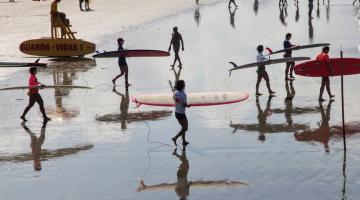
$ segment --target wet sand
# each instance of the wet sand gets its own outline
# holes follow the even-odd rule
[[[9,200],[18,199],[179,199],[186,196],[190,199],[263,199],[357,199],[360,182],[358,166],[360,162],[359,135],[360,114],[357,105],[360,96],[357,90],[359,83],[357,76],[345,77],[347,134],[348,149],[345,163],[339,126],[341,122],[340,78],[331,78],[332,89],[337,96],[330,106],[328,100],[320,106],[317,100],[320,79],[299,77],[293,82],[296,97],[290,102],[285,100],[287,93],[283,72],[286,66],[276,65],[267,67],[276,96],[269,100],[266,94],[260,97],[257,105],[254,93],[256,74],[255,69],[235,71],[229,79],[227,70],[230,66],[227,61],[243,64],[255,61],[256,47],[260,43],[279,50],[286,32],[293,32],[293,43],[300,44],[331,42],[330,57],[338,57],[341,47],[346,57],[359,57],[359,35],[358,9],[351,6],[344,6],[341,1],[333,1],[330,7],[314,1],[312,18],[309,22],[309,6],[307,2],[299,2],[299,17],[297,22],[296,8],[290,1],[286,10],[279,10],[277,0],[265,1],[238,1],[239,6],[233,18],[227,7],[227,2],[200,5],[179,14],[163,18],[114,34],[108,34],[97,49],[111,50],[116,48],[115,39],[120,36],[125,38],[125,48],[139,48],[168,49],[172,26],[177,25],[185,43],[185,51],[181,53],[183,68],[180,73],[180,78],[186,80],[186,92],[213,91],[247,91],[252,95],[249,100],[236,104],[211,107],[188,108],[189,128],[188,137],[190,142],[185,155],[179,147],[175,153],[170,139],[180,128],[175,118],[167,114],[173,109],[145,106],[136,109],[135,104],[124,105],[127,95],[121,78],[115,94],[110,80],[118,73],[117,59],[97,59],[95,64],[92,60],[53,62],[51,68],[39,70],[38,79],[45,83],[58,83],[91,86],[93,90],[41,91],[47,109],[52,111],[53,120],[47,124],[45,132],[42,128],[41,116],[36,105],[29,114],[26,126],[40,138],[42,133],[46,135],[42,147],[41,171],[34,171],[34,161],[22,157],[32,155],[31,136],[20,124],[19,116],[27,102],[26,91],[6,92],[1,93],[0,158],[0,199]],[[170,92],[175,79],[174,72],[170,70],[173,56],[166,58],[129,58],[130,79],[129,97],[137,94]],[[0,83],[1,87],[26,84],[27,69],[7,75]],[[103,115],[124,117],[127,106],[127,116],[140,116],[144,113],[165,112],[152,118],[134,117],[123,125],[123,120],[108,122],[95,120]],[[297,51],[293,55],[314,57],[321,49],[311,49],[306,51]],[[266,91],[262,82],[261,91]]]

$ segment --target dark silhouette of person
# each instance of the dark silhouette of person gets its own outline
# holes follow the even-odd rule
[[[314,33],[312,21],[313,17],[312,18],[313,4],[313,0],[309,0],[308,7],[308,24],[309,28],[308,32],[310,41],[314,40],[313,39],[313,31]]]
[[[126,90],[125,95],[117,91],[115,85],[113,88],[113,92],[121,96],[120,111],[120,117],[121,125],[121,129],[127,129],[126,123],[128,116],[129,103],[130,103],[129,93],[128,90]]]
[[[125,75],[125,86],[127,89],[130,85],[128,81],[128,66],[126,61],[126,57],[122,55],[118,57],[118,63],[120,70],[120,74],[118,75],[113,79],[112,80],[113,85],[115,85],[116,80],[122,76],[123,75]],[[123,46],[124,42],[124,39],[122,38],[118,38],[117,43],[118,41],[118,51],[120,51],[124,50]]]
[[[327,1],[326,10],[326,18],[328,22],[330,19],[330,1],[329,0]]]
[[[182,51],[184,51],[184,43],[181,35],[178,31],[178,29],[177,27],[173,27],[173,31],[170,44],[168,50],[170,53],[171,47],[172,44],[175,56],[174,61],[172,67],[174,67],[177,60],[179,63],[179,68],[183,67],[179,56],[180,45],[180,41],[181,43]]]
[[[234,29],[235,27],[235,16],[237,8],[233,9],[233,11],[230,7],[228,10],[229,10],[230,20],[230,24]]]
[[[259,133],[258,140],[264,142],[266,139],[265,135],[267,127],[267,117],[270,116],[271,112],[271,100],[273,96],[269,96],[266,106],[266,109],[264,110],[262,110],[259,100],[259,97],[256,97],[256,104],[258,112],[257,119],[258,119],[259,129]]]
[[[30,135],[31,139],[30,148],[31,146],[33,162],[34,170],[36,171],[40,171],[42,168],[41,161],[42,145],[44,144],[45,138],[45,133],[46,129],[47,121],[44,121],[42,126],[41,131],[40,137],[37,137],[35,133],[30,130],[25,124],[25,122],[22,122],[21,124],[25,131]]]
[[[296,8],[295,17],[295,21],[298,22],[300,17],[299,7],[298,0],[296,0],[295,3]]]
[[[24,121],[28,121],[27,120],[25,117],[29,110],[34,106],[35,102],[37,102],[39,106],[41,112],[43,116],[43,120],[46,121],[52,120],[46,115],[43,99],[39,93],[39,88],[37,87],[44,87],[44,85],[39,82],[38,81],[36,76],[37,72],[37,71],[36,67],[31,67],[29,70],[30,74],[29,81],[29,93],[28,91],[29,99],[29,103],[28,105],[23,112],[23,113],[20,118]]]
[[[181,162],[178,168],[177,175],[177,183],[175,187],[175,191],[178,196],[180,199],[181,200],[185,200],[190,193],[189,191],[191,182],[188,181],[189,163],[189,162],[186,156],[186,151],[184,146],[184,150],[183,148],[182,153],[180,156],[177,152],[177,149],[174,150],[173,155],[177,157]]]
[[[257,74],[256,91],[256,96],[259,96],[263,94],[259,93],[259,86],[262,79],[263,79],[266,81],[266,85],[268,89],[269,95],[274,95],[275,92],[271,90],[269,77],[267,71],[266,73],[265,65],[259,65],[257,70]],[[263,45],[258,45],[257,50],[258,53],[256,58],[257,62],[263,62],[267,60],[268,60],[262,53],[264,49]]]
[[[320,10],[319,6],[320,4],[319,0],[317,0],[317,10],[316,15],[317,13],[317,18],[320,18]]]
[[[285,77],[285,81],[292,79],[295,79],[294,75],[293,77],[293,72],[295,64],[295,62],[286,62]],[[285,41],[284,39],[283,44],[284,49],[288,49],[296,46],[297,45],[293,45],[290,41],[292,37],[292,35],[291,33],[287,33],[285,37]],[[292,56],[292,50],[288,50],[283,54],[284,58],[291,58]]]
[[[198,26],[199,26],[201,17],[200,10],[200,9],[198,6],[196,9],[195,7],[194,15],[194,19],[197,25]]]
[[[82,7],[82,5],[84,2],[84,0],[79,0],[79,6],[81,11],[84,11]]]
[[[279,0],[279,6],[283,6],[287,5],[287,0]]]
[[[256,15],[257,15],[259,7],[259,3],[258,0],[254,0],[253,9],[253,10],[255,14]]]
[[[295,133],[295,139],[299,141],[317,141],[323,143],[326,152],[329,152],[330,129],[329,125],[330,117],[331,105],[333,102],[333,100],[330,100],[327,107],[325,112],[323,107],[322,102],[319,102],[319,109],[321,116],[321,121],[317,123],[319,124],[319,128],[314,131],[304,131],[300,133]]]
[[[287,4],[283,5],[279,5],[280,14],[279,17],[281,23],[285,26],[287,26],[286,18],[287,16]]]
[[[180,67],[178,71],[176,71],[176,70],[173,66],[172,69],[174,73],[175,81],[174,79],[174,84],[180,79],[181,71],[182,70]],[[172,83],[169,79],[169,84],[172,92],[175,92],[176,88],[175,90],[175,85],[174,87]]]
[[[285,113],[284,111],[285,118],[289,126],[291,127],[293,123],[292,116],[291,117],[293,107],[292,100],[294,99],[295,95],[295,90],[293,86],[293,80],[289,80],[288,82],[287,80],[285,86],[287,95],[284,101],[285,107]]]
[[[354,6],[357,1],[360,5],[360,0],[354,0],[353,3]]]
[[[86,11],[91,11],[90,6],[89,8],[90,0],[85,0],[85,7]]]
[[[238,7],[235,1],[236,0],[229,0],[228,7],[229,9],[231,6],[232,3],[235,7]]]

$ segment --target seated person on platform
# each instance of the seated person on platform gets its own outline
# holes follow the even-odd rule
[[[54,0],[51,5],[51,11],[50,13],[52,17],[58,17],[67,25],[69,25],[69,21],[70,20],[66,19],[66,17],[65,13],[59,12],[58,13],[57,7],[58,3],[62,0]]]

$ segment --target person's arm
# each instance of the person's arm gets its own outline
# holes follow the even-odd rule
[[[184,43],[181,35],[180,34],[180,38],[182,46],[182,51],[184,51]]]
[[[169,52],[171,50],[171,46],[173,41],[173,38],[174,34],[172,34],[170,44],[168,50]]]
[[[183,100],[183,106],[186,107],[190,107],[189,103],[188,105],[187,102],[187,97],[185,93],[185,96]]]

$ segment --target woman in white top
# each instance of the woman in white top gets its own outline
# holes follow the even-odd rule
[[[268,74],[265,69],[265,65],[259,65],[258,68],[257,72],[258,76],[257,75],[256,92],[256,96],[258,96],[263,95],[258,91],[259,89],[259,85],[263,77],[265,79],[269,94],[269,95],[273,95],[275,92],[271,90],[269,77]],[[262,53],[264,49],[263,45],[259,45],[257,48],[258,53],[256,58],[257,62],[263,62],[267,60],[268,60]]]
[[[178,80],[175,85],[176,90],[173,96],[173,97],[175,104],[175,116],[181,126],[181,130],[180,131],[176,136],[172,138],[172,140],[176,146],[178,146],[177,145],[176,141],[178,137],[182,136],[183,142],[182,141],[183,146],[185,146],[190,143],[188,143],[185,138],[185,133],[188,129],[188,123],[187,118],[185,114],[186,107],[190,107],[191,106],[187,104],[187,99],[186,95],[184,91],[185,86],[185,82],[182,80]]]

